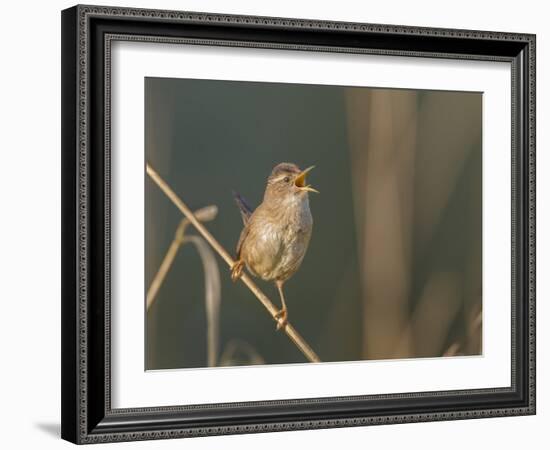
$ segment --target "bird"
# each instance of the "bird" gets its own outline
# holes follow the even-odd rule
[[[273,281],[277,288],[282,306],[275,316],[278,331],[288,323],[288,313],[283,290],[284,283],[297,272],[304,258],[311,238],[313,223],[308,196],[309,192],[320,193],[306,182],[306,176],[315,166],[302,170],[294,163],[280,163],[275,166],[268,178],[262,203],[253,211],[241,195],[234,192],[235,200],[240,211],[244,225],[237,244],[235,262],[231,268],[231,278],[234,282],[239,279],[245,266],[252,275],[267,281]]]

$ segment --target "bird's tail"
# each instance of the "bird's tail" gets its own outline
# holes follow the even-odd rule
[[[233,190],[233,195],[236,203],[240,211],[244,226],[245,225],[246,225],[253,211],[252,210],[245,200],[238,192],[234,191]]]

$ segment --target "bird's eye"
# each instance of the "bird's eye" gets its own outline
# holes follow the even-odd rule
[[[286,183],[287,183],[291,180],[290,179],[287,175],[287,177],[285,177],[283,181]]]

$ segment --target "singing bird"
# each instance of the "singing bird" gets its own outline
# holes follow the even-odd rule
[[[267,180],[263,201],[253,212],[240,195],[235,192],[235,199],[240,209],[244,225],[236,249],[236,261],[231,270],[231,277],[234,282],[241,276],[245,264],[251,274],[267,281],[274,281],[279,293],[282,307],[276,316],[278,330],[287,324],[288,314],[283,289],[284,284],[299,268],[305,255],[311,237],[313,221],[309,205],[308,192],[319,192],[306,183],[306,176],[314,166],[301,171],[296,164],[282,163],[275,166]]]

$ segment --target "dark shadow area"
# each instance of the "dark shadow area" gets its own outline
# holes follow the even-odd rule
[[[46,434],[50,435],[51,437],[60,438],[61,434],[61,427],[60,423],[38,423],[34,425],[37,427],[35,428],[37,428]]]

